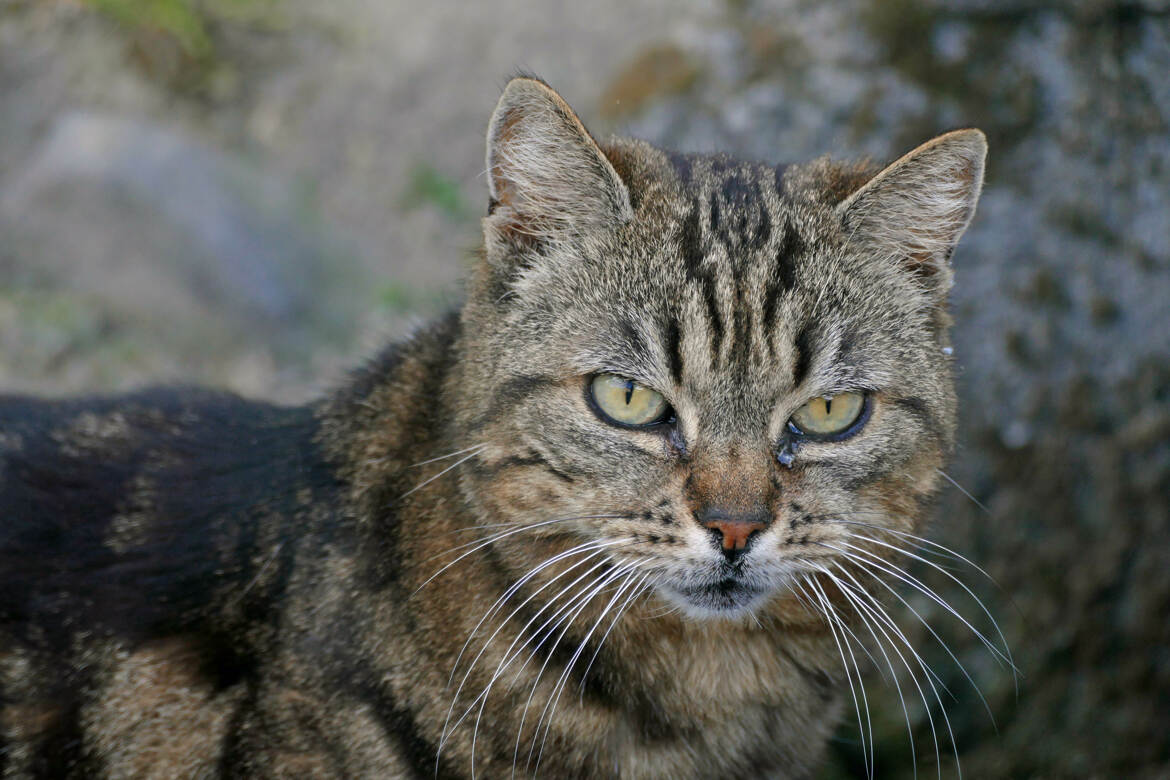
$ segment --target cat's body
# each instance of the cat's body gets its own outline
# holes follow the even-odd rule
[[[199,390],[153,391],[120,399],[63,402],[0,400],[0,766],[5,777],[107,776],[460,777],[544,776],[549,777],[803,777],[813,772],[842,711],[845,674],[835,632],[807,602],[844,600],[812,579],[848,541],[847,518],[900,533],[919,523],[953,430],[954,402],[946,356],[946,260],[974,207],[982,172],[983,138],[974,130],[943,136],[882,172],[821,161],[784,170],[708,157],[671,156],[639,142],[617,140],[600,152],[563,101],[539,82],[520,78],[509,85],[489,132],[492,206],[485,224],[486,249],[464,307],[390,350],[321,403],[291,410]],[[865,399],[839,434],[797,434],[793,414],[821,396]],[[645,422],[618,422],[596,380],[626,377],[624,414],[636,389],[666,410]]]

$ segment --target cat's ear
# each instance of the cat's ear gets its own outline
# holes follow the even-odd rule
[[[485,222],[489,251],[501,240],[512,246],[560,242],[607,224],[624,221],[632,215],[628,188],[570,106],[547,84],[530,77],[516,77],[507,85],[493,114],[487,136],[487,167],[490,197],[489,214]]]
[[[953,249],[972,219],[982,185],[987,146],[984,134],[975,128],[946,133],[923,144],[888,166],[837,207],[848,239],[902,262],[936,294],[944,295],[950,285],[949,259]]]

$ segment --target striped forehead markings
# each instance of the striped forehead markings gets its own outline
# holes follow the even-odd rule
[[[747,358],[756,339],[773,358],[778,350],[774,341],[778,300],[796,284],[794,262],[805,246],[789,217],[778,223],[767,205],[766,187],[772,187],[779,198],[785,197],[784,166],[769,168],[742,163],[729,157],[670,154],[669,160],[691,200],[679,232],[680,257],[687,282],[697,287],[706,310],[711,366],[721,366],[724,356]],[[682,378],[682,352],[674,347],[680,339],[680,325],[676,322],[666,325],[667,351],[671,357],[671,373]],[[748,278],[746,257],[764,250],[771,242],[776,245],[769,268],[756,279]],[[717,263],[710,257],[717,247],[723,249],[727,262]],[[746,369],[747,359],[735,360],[733,368]],[[762,282],[764,290],[753,288]]]

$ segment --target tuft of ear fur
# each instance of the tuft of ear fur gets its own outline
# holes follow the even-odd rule
[[[972,219],[982,185],[987,146],[984,134],[976,129],[964,129],[943,134],[925,143],[889,165],[836,208],[851,243],[862,243],[881,254],[901,260],[936,296],[945,294],[950,285],[949,257]]]
[[[633,215],[627,187],[588,131],[564,99],[544,82],[530,77],[516,77],[508,83],[493,114],[487,134],[487,166],[491,203],[484,223],[489,255],[515,248],[566,241],[599,226],[624,221]]]

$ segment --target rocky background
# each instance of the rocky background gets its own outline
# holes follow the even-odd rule
[[[337,382],[345,366],[457,299],[483,208],[482,134],[500,87],[515,69],[534,70],[558,87],[599,132],[628,132],[684,150],[727,149],[762,160],[798,160],[824,153],[892,158],[941,130],[974,124],[988,132],[992,151],[981,211],[956,256],[955,345],[962,398],[961,444],[948,474],[961,486],[945,489],[932,538],[983,565],[991,579],[962,563],[953,571],[998,619],[1019,670],[1018,680],[935,602],[906,590],[906,601],[936,628],[948,651],[904,609],[898,619],[947,689],[929,710],[907,689],[913,750],[895,688],[875,670],[867,678],[880,777],[936,776],[931,721],[938,729],[943,775],[955,775],[954,751],[966,777],[1165,777],[1170,760],[1170,0],[727,0],[412,2],[396,0],[0,0],[0,390],[54,394],[120,390],[158,381],[194,381],[287,401],[306,400]],[[990,638],[995,630],[971,595],[921,563],[912,569]],[[845,722],[824,777],[864,775],[857,723]],[[986,698],[986,709],[949,652],[961,662]]]

